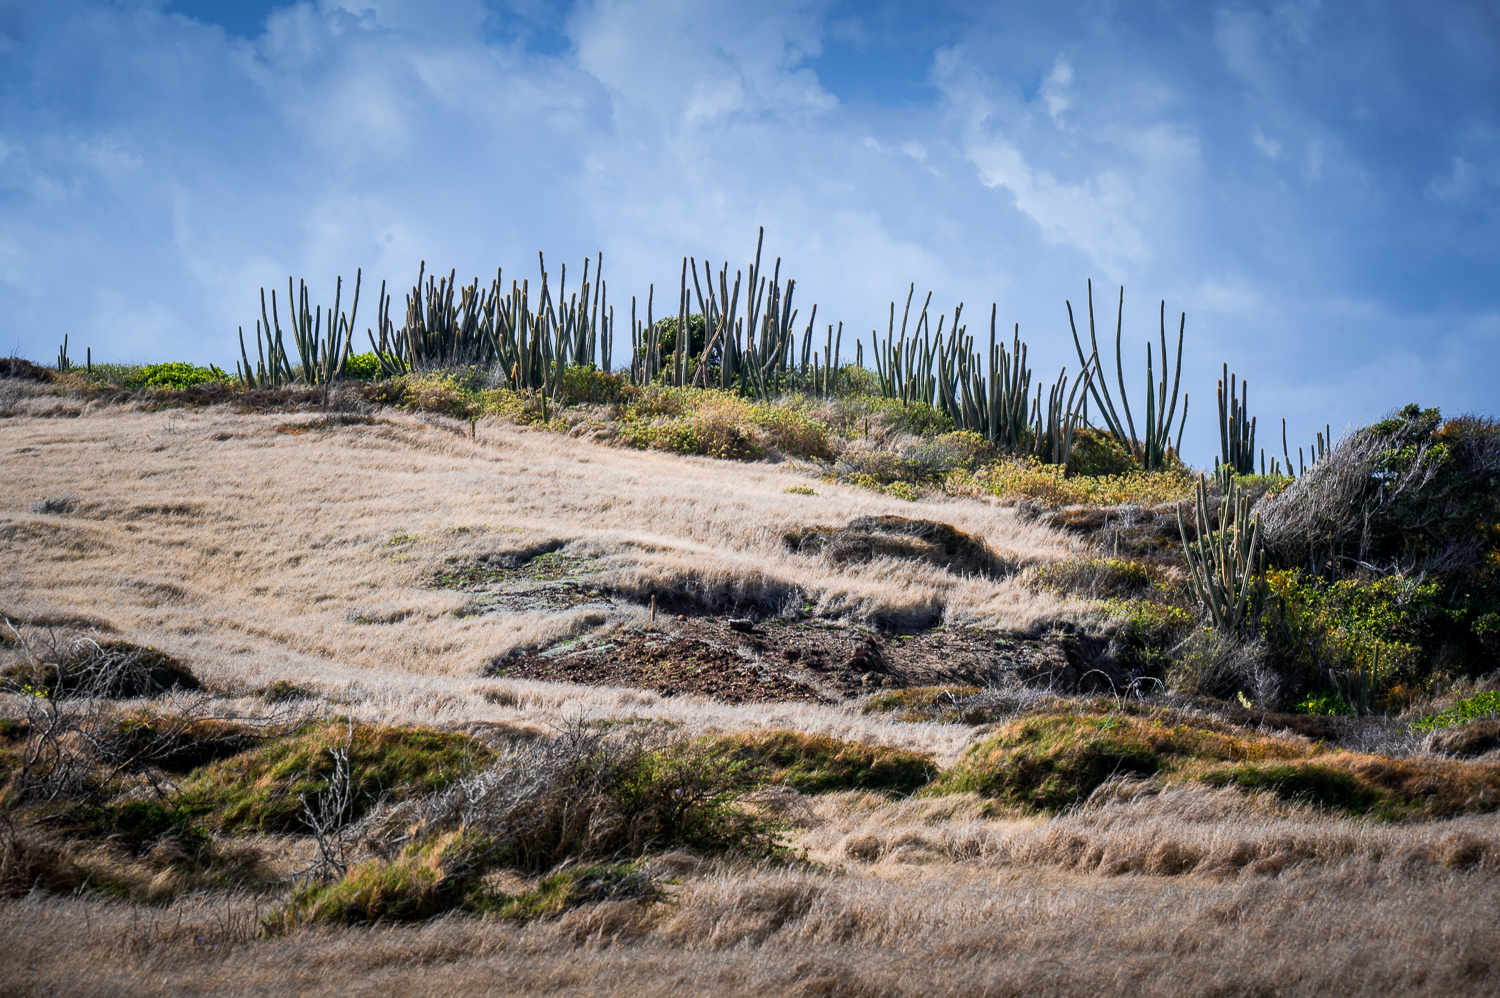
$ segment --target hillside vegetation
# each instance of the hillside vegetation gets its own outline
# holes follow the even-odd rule
[[[1144,412],[1105,390],[1090,301],[1076,340],[1084,377],[1033,386],[1020,336],[980,349],[961,318],[893,304],[890,330],[857,350],[794,328],[793,285],[764,282],[743,307],[726,271],[687,278],[673,317],[639,316],[618,336],[603,287],[556,293],[418,280],[400,329],[383,294],[368,354],[350,346],[356,316],[335,305],[318,333],[272,298],[236,372],[172,363],[141,367],[6,360],[0,368],[0,544],[0,910],[6,978],[29,992],[351,992],[933,994],[1490,993],[1497,982],[1493,923],[1500,845],[1500,423],[1412,406],[1278,462],[1257,449],[1246,390],[1224,370],[1218,467],[1201,474],[1180,461],[1178,385],[1163,369]]]

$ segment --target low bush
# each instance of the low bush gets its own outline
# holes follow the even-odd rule
[[[973,472],[957,471],[946,480],[945,487],[954,494],[980,494],[1034,501],[1048,507],[1076,505],[1112,506],[1130,504],[1152,505],[1191,499],[1197,479],[1185,470],[1168,470],[1153,472],[1136,471],[1100,477],[1068,476],[1064,468],[1027,458],[996,462]]]
[[[929,687],[911,687],[878,693],[861,709],[864,714],[885,713],[894,715],[895,719],[910,722],[933,721],[969,721],[963,714],[963,702],[981,693],[981,688],[973,686],[933,686]]]
[[[477,891],[477,875],[483,870],[488,843],[484,836],[465,830],[453,830],[410,843],[394,858],[371,858],[352,867],[343,877],[329,884],[306,882],[262,924],[272,932],[287,931],[303,923],[362,924],[425,919],[460,906]]]
[[[652,385],[639,392],[619,411],[619,440],[632,446],[737,460],[749,460],[763,457],[769,447],[797,457],[825,459],[831,457],[826,426],[789,406],[755,402],[730,392],[715,389],[699,390]]]
[[[158,388],[181,390],[196,385],[214,382],[227,382],[231,377],[215,366],[201,367],[185,362],[167,362],[141,367],[129,387]]]
[[[1069,475],[1095,477],[1123,476],[1136,469],[1136,462],[1111,434],[1106,431],[1090,427],[1080,427],[1074,430],[1071,453],[1068,460],[1067,471]]]
[[[1438,584],[1391,576],[1326,583],[1298,569],[1267,572],[1266,577],[1271,596],[1260,629],[1292,695],[1305,692],[1328,693],[1365,711],[1388,704],[1389,694],[1397,688],[1421,684],[1428,677],[1423,646],[1439,642],[1451,615],[1441,604]]]
[[[1430,732],[1468,723],[1477,720],[1500,717],[1500,691],[1486,691],[1459,700],[1438,713],[1423,717],[1412,724],[1416,731]]]
[[[63,697],[78,696],[120,698],[150,697],[173,689],[198,690],[202,685],[187,667],[162,651],[122,641],[98,643],[85,639],[72,643],[62,654],[31,663],[16,663],[0,671],[0,689],[27,689],[38,695]]]
[[[654,729],[608,732],[601,726],[576,723],[553,738],[530,743],[501,755],[488,767],[458,781],[441,792],[387,809],[379,818],[380,834],[400,839],[419,826],[424,833],[467,828],[491,837],[491,863],[543,871],[563,861],[589,861],[679,847],[767,855],[776,849],[777,828],[738,806],[739,795],[763,783],[762,768],[753,760],[731,754],[730,747],[710,740],[683,740]]]
[[[1036,588],[1050,589],[1072,595],[1090,599],[1122,598],[1140,594],[1161,579],[1161,572],[1153,566],[1125,559],[1097,557],[1051,563],[1037,568],[1030,579]]]
[[[351,354],[345,361],[341,373],[344,378],[353,380],[370,381],[378,380],[381,376],[381,369],[379,361],[374,352],[367,352],[359,354]]]

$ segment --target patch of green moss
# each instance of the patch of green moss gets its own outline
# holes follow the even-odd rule
[[[288,931],[303,924],[368,924],[422,920],[459,907],[477,891],[477,877],[483,873],[487,839],[475,833],[463,829],[411,843],[394,859],[372,858],[352,867],[341,879],[329,884],[305,883],[262,924],[271,933]]]
[[[928,687],[911,687],[878,693],[863,707],[863,714],[884,713],[895,715],[895,719],[908,722],[939,721],[966,723],[984,723],[988,718],[983,711],[965,711],[963,701],[980,693],[980,688],[973,686],[932,686]]]
[[[1052,812],[1087,798],[1100,785],[1112,777],[1124,775],[1155,776],[1163,767],[1163,747],[1156,739],[1144,738],[1131,721],[1118,716],[1073,716],[1031,717],[1009,724],[1004,731],[974,745],[928,789],[933,793],[974,793],[998,799],[1007,805]]]
[[[1389,795],[1348,771],[1325,765],[1283,763],[1270,765],[1246,764],[1226,767],[1204,774],[1203,781],[1213,786],[1232,785],[1248,791],[1271,791],[1282,797],[1331,807],[1353,814],[1377,813],[1383,816],[1392,810],[1394,804]]]
[[[876,790],[911,794],[931,780],[936,767],[930,757],[905,750],[841,740],[825,735],[782,730],[720,737],[714,740],[715,749],[733,759],[760,768],[762,782],[789,786],[801,792],[811,794],[845,790]]]
[[[298,732],[269,740],[232,758],[219,760],[192,772],[182,786],[183,803],[204,814],[204,824],[219,831],[291,832],[303,830],[301,794],[311,798],[325,792],[335,765],[332,752],[346,744],[357,817],[384,794],[394,798],[435,790],[468,773],[488,758],[490,752],[467,735],[413,727],[354,725],[352,739],[346,722],[332,721],[313,725]]]

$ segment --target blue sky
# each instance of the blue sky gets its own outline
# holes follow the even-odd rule
[[[1266,429],[1288,419],[1294,443],[1328,421],[1338,429],[1414,400],[1450,411],[1500,411],[1500,8],[1491,3],[997,3],[425,2],[220,3],[209,0],[0,3],[0,349],[48,360],[63,336],[102,359],[232,361],[237,327],[258,315],[258,288],[302,276],[329,299],[336,274],[409,288],[420,262],[464,275],[532,274],[537,250],[574,263],[602,248],[613,301],[674,281],[683,253],[744,265],[760,224],[806,303],[867,337],[910,281],[976,316],[998,301],[1001,323],[1019,322],[1040,377],[1072,360],[1063,299],[1079,304],[1088,278],[1108,302],[1125,284],[1127,368],[1140,372],[1160,304],[1187,313],[1188,457],[1206,463],[1214,451],[1213,387],[1222,361],[1251,381],[1251,408]]]

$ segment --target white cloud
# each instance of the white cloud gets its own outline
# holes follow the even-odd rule
[[[1274,160],[1279,157],[1281,150],[1281,144],[1277,141],[1266,136],[1257,128],[1253,135],[1252,140],[1256,148],[1266,157]]]
[[[1016,207],[1035,221],[1047,240],[1073,246],[1089,255],[1113,280],[1122,277],[1127,265],[1145,261],[1150,256],[1140,233],[1126,215],[1133,196],[1128,182],[1111,171],[1102,172],[1086,184],[1065,184],[1043,171],[1033,169],[1015,147],[1001,139],[970,141],[966,150],[986,187],[1007,189],[1013,196]]]
[[[1072,82],[1074,74],[1071,64],[1065,56],[1059,55],[1050,73],[1040,89],[1039,95],[1053,120],[1061,125],[1061,115],[1071,107],[1071,101],[1066,90]]]

